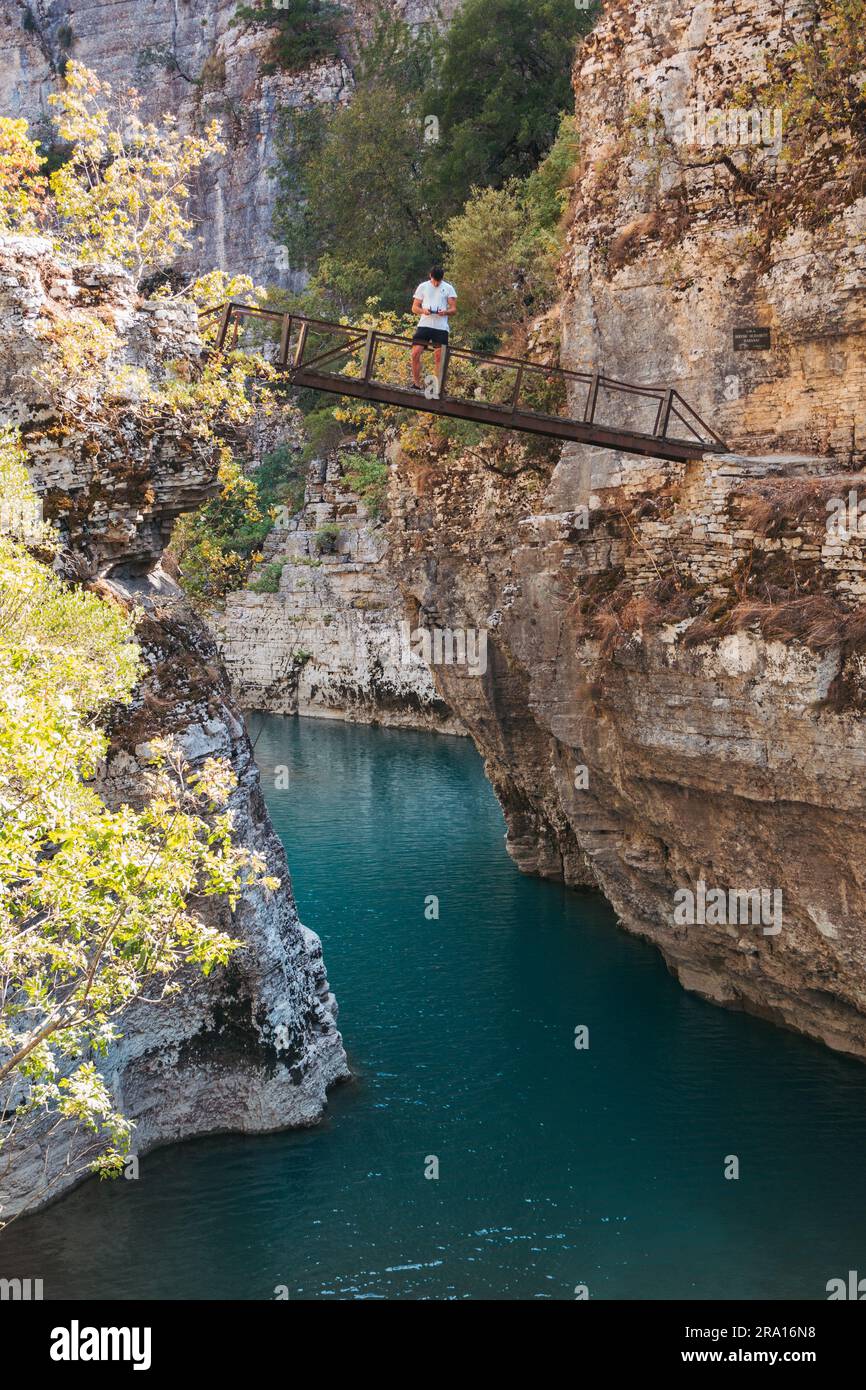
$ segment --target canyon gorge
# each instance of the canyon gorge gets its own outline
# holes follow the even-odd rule
[[[143,610],[148,673],[130,709],[118,715],[102,786],[110,805],[134,798],[147,741],[171,728],[196,762],[218,751],[237,769],[237,833],[266,856],[282,888],[244,901],[233,925],[246,946],[225,973],[200,982],[165,1020],[132,1013],[110,1067],[113,1086],[136,1125],[141,1151],[188,1135],[311,1124],[321,1116],[328,1087],[349,1074],[318,938],[299,923],[284,853],[267,815],[242,711],[311,715],[470,736],[507,818],[507,850],[522,871],[604,894],[624,929],[653,943],[684,988],[866,1060],[866,884],[858,864],[864,843],[866,534],[827,521],[866,489],[866,171],[837,160],[815,184],[815,158],[769,142],[685,152],[672,135],[684,112],[750,110],[744,88],[772,102],[767,63],[816,34],[811,0],[611,0],[577,50],[573,78],[579,153],[572,177],[554,307],[534,328],[530,348],[569,368],[678,388],[724,438],[728,451],[677,464],[569,443],[546,465],[502,467],[495,437],[465,451],[395,434],[388,446],[387,504],[377,517],[347,485],[336,452],[311,462],[302,509],[269,532],[262,563],[280,569],[273,593],[246,587],[195,613],[161,562],[175,520],[215,492],[217,464],[175,418],[146,434],[134,398],[61,441],[52,432],[53,405],[34,383],[42,323],[81,305],[121,333],[123,359],[158,377],[170,361],[199,362],[203,347],[191,308],[146,300],[112,267],[66,266],[37,238],[0,239],[0,409],[22,431],[46,514],[61,526],[67,577]],[[139,52],[146,113],[174,110],[184,126],[218,116],[228,147],[195,188],[196,239],[178,269],[244,271],[263,284],[302,287],[304,269],[286,264],[274,232],[275,164],[283,108],[351,101],[352,65],[342,56],[294,73],[262,73],[265,34],[229,25],[235,5],[189,3],[104,6],[0,2],[0,110],[39,126],[67,50],[112,83],[129,76],[129,51]],[[771,936],[752,923],[675,923],[676,892],[696,885],[782,893],[782,931]],[[488,669],[400,660],[401,624],[486,633]],[[47,1197],[64,1190],[63,1173],[44,1171],[38,1141],[7,1207],[42,1183]],[[434,7],[412,3],[398,11],[414,24],[433,23]],[[323,525],[340,533],[330,554],[314,543]]]

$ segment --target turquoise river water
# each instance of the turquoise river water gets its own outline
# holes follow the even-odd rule
[[[603,898],[522,876],[506,857],[502,816],[469,740],[270,716],[251,721],[267,799],[287,851],[302,919],[320,933],[355,1079],[334,1091],[325,1121],[315,1129],[263,1137],[217,1137],[178,1145],[144,1156],[139,1181],[89,1182],[57,1204],[0,1235],[0,1274],[43,1278],[46,1297],[270,1299],[282,1285],[291,1299],[573,1299],[580,1284],[595,1298],[826,1298],[826,1281],[866,1267],[866,1068],[759,1021],[714,1008],[680,989],[652,948],[618,930]],[[275,767],[289,767],[289,789],[275,790]],[[575,1049],[575,1028],[589,1027],[589,1050]],[[728,1155],[739,1157],[739,1180],[723,1176]],[[439,898],[438,921],[424,915],[430,894]]]

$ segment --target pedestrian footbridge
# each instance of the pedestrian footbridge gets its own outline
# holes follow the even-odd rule
[[[444,346],[438,374],[427,373],[423,390],[412,387],[410,365],[411,339],[386,332],[231,302],[204,312],[201,321],[216,332],[211,348],[218,353],[241,349],[260,352],[293,385],[368,400],[425,413],[674,461],[694,459],[707,452],[727,453],[726,444],[673,387],[635,385],[594,372],[576,371],[510,356],[476,353],[464,348]]]

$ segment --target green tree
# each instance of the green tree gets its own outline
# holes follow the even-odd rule
[[[572,107],[571,74],[576,38],[591,27],[596,9],[578,10],[572,0],[465,0],[444,36],[436,77],[428,97],[428,110],[439,118],[440,137],[431,171],[437,206],[452,214],[459,210],[472,187],[500,187],[513,177],[526,177],[535,169],[555,140],[561,112]]]
[[[117,1108],[98,1066],[130,1004],[143,998],[167,1001],[180,987],[178,975],[190,966],[209,974],[242,944],[205,920],[201,902],[214,896],[235,904],[245,884],[276,886],[259,856],[231,844],[231,816],[223,809],[236,782],[229,766],[210,759],[196,773],[169,742],[153,742],[149,797],[143,809],[106,807],[93,782],[109,744],[103,726],[109,707],[129,701],[141,669],[133,616],[91,594],[67,586],[27,550],[12,526],[0,536],[0,1176],[7,1175],[29,1125],[70,1121],[86,1142],[74,1145],[69,1161],[116,1173],[128,1148],[131,1125]],[[0,438],[0,482],[19,513],[28,486],[19,444],[7,431]]]
[[[279,228],[293,261],[313,269],[324,254],[330,258],[330,277],[345,281],[346,271],[338,267],[352,267],[356,286],[376,291],[387,308],[405,307],[407,289],[440,246],[433,209],[428,203],[422,172],[425,153],[423,138],[424,103],[421,97],[385,82],[358,88],[351,103],[338,109],[320,131],[313,131],[309,119],[294,123],[291,137],[297,155],[283,180],[287,198]]]
[[[539,231],[554,236],[561,230],[561,224],[574,185],[575,171],[580,146],[575,117],[567,112],[560,115],[558,131],[553,145],[539,166],[525,180],[525,200],[530,212],[533,226]]]
[[[479,351],[497,347],[506,329],[546,309],[554,296],[556,266],[561,246],[561,223],[571,184],[571,173],[578,153],[573,117],[562,116],[556,142],[541,165],[525,180],[512,179],[500,188],[474,188],[461,212],[450,219],[444,230],[449,275],[460,288],[459,329]]]
[[[449,221],[445,228],[449,274],[459,286],[460,334],[466,336],[473,347],[483,350],[495,347],[505,326],[522,317],[527,274],[519,251],[528,229],[526,212],[521,203],[519,181],[513,179],[501,189],[474,189],[463,210]]]
[[[403,311],[415,283],[444,252],[443,227],[462,210],[473,189],[504,188],[512,179],[532,177],[552,146],[560,163],[548,164],[543,181],[527,192],[537,227],[560,216],[561,163],[569,173],[574,159],[562,137],[561,112],[571,106],[570,75],[576,37],[591,25],[595,11],[578,11],[571,0],[467,0],[444,34],[436,39],[387,14],[380,14],[356,61],[354,100],[327,116],[320,110],[287,113],[281,152],[282,184],[276,227],[294,265],[304,265],[314,276],[309,290],[319,311],[353,315],[375,296],[388,311]]]

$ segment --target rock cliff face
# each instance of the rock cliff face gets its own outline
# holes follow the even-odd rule
[[[248,589],[228,595],[224,610],[208,616],[238,700],[246,708],[456,733],[463,730],[436,692],[427,665],[410,649],[401,594],[387,571],[387,544],[382,524],[370,518],[361,500],[346,487],[339,459],[321,459],[311,465],[303,509],[286,525],[276,525],[268,539],[263,566],[282,565],[276,592],[257,593]],[[333,528],[325,549],[319,538],[328,527]]]
[[[579,511],[526,514],[515,527],[492,516],[508,517],[514,499],[504,483],[491,506],[488,483],[466,468],[432,486],[415,461],[403,459],[398,479],[410,502],[411,523],[391,551],[407,593],[428,626],[488,628],[489,670],[479,679],[458,667],[435,666],[435,682],[479,746],[509,822],[508,850],[523,870],[603,890],[626,927],[656,943],[683,984],[720,1003],[742,1007],[866,1058],[866,952],[861,924],[866,907],[859,868],[864,840],[863,616],[852,600],[864,597],[864,536],[836,539],[826,533],[827,501],[866,484],[863,475],[836,474],[834,461],[807,460],[808,478],[785,466],[730,457],[674,466],[599,495],[587,529]],[[782,893],[781,931],[759,917],[690,924],[675,921],[678,889],[698,893],[701,881],[709,888]]]
[[[227,1130],[258,1131],[313,1123],[322,1113],[328,1085],[348,1073],[318,938],[299,923],[284,855],[265,810],[251,748],[211,638],[158,565],[174,516],[208,495],[215,485],[215,451],[197,438],[182,413],[144,411],[133,397],[110,403],[95,398],[73,419],[31,369],[50,356],[52,336],[73,311],[113,328],[120,344],[116,363],[144,367],[156,381],[170,359],[196,368],[200,347],[192,314],[180,305],[158,307],[138,302],[125,276],[109,268],[64,266],[54,261],[46,242],[0,237],[0,331],[5,347],[0,369],[0,418],[20,424],[47,518],[58,523],[63,543],[59,564],[71,579],[98,586],[110,599],[144,608],[140,637],[147,669],[131,705],[115,716],[101,790],[109,804],[140,802],[145,758],[152,738],[172,733],[194,765],[210,754],[230,759],[239,781],[231,802],[240,841],[263,854],[282,887],[267,898],[259,891],[245,895],[228,927],[245,942],[228,969],[191,980],[188,993],[168,1010],[137,1005],[123,1020],[124,1038],[108,1059],[108,1075],[124,1111],[135,1121],[134,1152],[195,1134]],[[25,1201],[56,1196],[68,1185],[64,1142],[38,1133],[23,1154],[15,1154],[14,1180],[5,1183],[0,1200],[7,1218]]]
[[[626,1],[608,8],[575,64],[577,119],[584,143],[563,265],[563,363],[641,382],[675,384],[739,452],[672,465],[567,447],[541,502],[531,508],[513,482],[480,471],[470,458],[444,475],[430,458],[406,454],[395,471],[390,563],[420,623],[488,630],[489,662],[481,678],[455,667],[434,667],[435,684],[479,745],[509,822],[509,850],[524,870],[603,890],[626,928],[653,940],[686,987],[808,1034],[834,1047],[866,1058],[866,904],[860,867],[864,851],[864,555],[857,506],[864,489],[864,199],[840,194],[827,170],[828,215],[818,231],[796,222],[765,236],[761,199],[747,197],[717,151],[663,152],[658,183],[647,183],[650,155],[633,128],[655,103],[656,137],[699,97],[709,107],[729,105],[734,88],[810,27],[812,6],[785,6],[784,33],[764,5]],[[703,912],[700,905],[711,891],[764,890],[779,919],[727,898],[724,910]],[[769,326],[771,350],[734,352],[733,329]]]
[[[577,368],[599,365],[609,375],[637,382],[674,384],[738,451],[833,454],[849,467],[863,462],[866,451],[866,337],[862,288],[866,271],[866,201],[861,180],[843,172],[844,144],[818,135],[813,160],[801,157],[797,107],[784,111],[781,96],[763,87],[769,67],[801,40],[816,48],[827,37],[816,33],[816,8],[807,0],[769,6],[756,0],[622,0],[606,10],[577,55],[574,77],[577,123],[582,142],[562,269],[562,365]],[[618,457],[578,451],[556,480],[556,497],[569,506],[576,488],[613,484],[621,472]],[[735,329],[769,328],[770,350],[744,350],[735,344]],[[739,95],[752,85],[758,94],[753,105]],[[811,199],[802,191],[817,180],[821,186]]]
[[[106,0],[0,0],[0,113],[24,117],[44,135],[48,132],[46,97],[58,86],[64,58],[73,57],[120,91],[134,84],[144,97],[143,118],[152,119],[171,111],[184,129],[219,119],[227,149],[225,156],[210,161],[202,174],[194,206],[198,241],[182,263],[196,273],[216,267],[251,274],[257,283],[297,286],[298,277],[274,240],[272,224],[278,181],[274,175],[284,111],[313,104],[331,105],[349,99],[352,88],[351,56],[353,31],[365,23],[369,8],[363,2],[347,5],[342,55],[295,72],[261,73],[270,41],[269,31],[231,25],[238,0],[153,0],[145,5],[126,0],[108,4]],[[426,0],[410,0],[393,6],[411,22],[430,22],[439,8]]]

